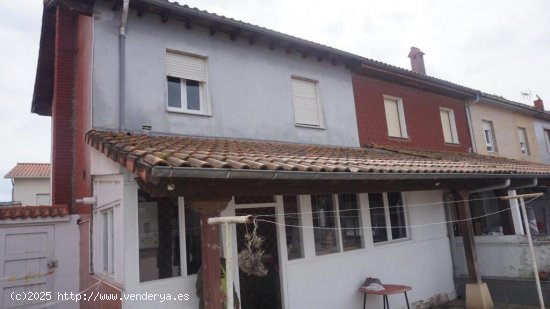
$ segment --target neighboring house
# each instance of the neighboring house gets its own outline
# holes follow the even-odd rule
[[[18,164],[3,177],[11,179],[13,188],[12,191],[12,201],[18,202],[22,205],[26,206],[51,205],[51,201],[50,194],[51,190],[50,183],[50,163],[16,163]]]
[[[418,71],[411,71],[384,64],[376,61],[365,62],[358,68],[354,70],[353,78],[359,136],[361,145],[374,145],[456,152],[471,152],[472,147],[466,115],[465,102],[476,97],[477,91],[428,76],[425,72],[423,54],[419,49],[413,47],[410,54],[411,64]]]
[[[232,238],[234,253],[245,247],[243,240],[247,227],[239,225],[229,234],[206,222],[210,217],[252,214],[257,218],[258,232],[265,240],[263,261],[268,269],[267,277],[257,278],[232,269],[242,308],[349,308],[361,306],[364,297],[357,290],[367,276],[378,276],[385,282],[411,284],[410,302],[416,306],[428,306],[456,298],[450,245],[443,196],[448,189],[467,198],[470,190],[492,186],[510,178],[511,185],[523,185],[538,176],[541,184],[550,182],[550,167],[466,153],[469,146],[460,109],[469,89],[418,77],[414,87],[393,88],[384,84],[405,102],[416,102],[412,95],[420,86],[422,98],[435,100],[431,110],[439,129],[432,149],[461,151],[424,154],[376,147],[362,148],[364,132],[359,134],[352,71],[360,73],[372,60],[221,16],[160,0],[137,0],[112,3],[68,0],[45,2],[40,49],[32,112],[52,117],[52,203],[69,205],[70,213],[80,216],[80,291],[101,282],[101,292],[121,294],[188,294],[183,300],[166,302],[125,299],[81,303],[81,308],[101,308],[199,307],[195,291],[198,268],[202,267],[203,298],[206,308],[221,308],[220,271],[221,239]],[[472,289],[487,296],[487,289],[477,278],[472,224],[463,223],[461,229],[465,236]],[[443,114],[451,109],[458,122],[445,124]],[[381,298],[368,298],[368,306],[380,306]],[[469,218],[468,201],[460,209]],[[382,75],[387,76],[392,69],[382,66]],[[404,306],[404,300],[392,300],[392,304]]]

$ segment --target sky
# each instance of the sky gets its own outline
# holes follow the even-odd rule
[[[472,0],[452,1],[434,0],[336,1],[304,0],[188,0],[181,3],[302,38],[390,64],[409,69],[410,63],[407,56],[411,46],[419,47],[425,54],[426,74],[489,93],[503,96],[510,100],[531,104],[538,94],[550,110],[550,1],[542,0]],[[50,162],[51,118],[30,114],[40,36],[42,0],[20,0],[16,1],[0,1],[0,109],[0,139],[1,143],[0,160],[0,201],[11,201],[11,181],[2,177],[18,162]]]

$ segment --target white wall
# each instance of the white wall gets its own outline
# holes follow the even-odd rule
[[[20,201],[23,206],[37,206],[37,194],[50,194],[50,178],[14,178],[13,193],[14,194],[13,201]],[[51,196],[49,201],[46,205],[51,205]]]
[[[341,64],[334,66],[327,61],[318,62],[315,57],[304,58],[298,53],[287,54],[281,49],[270,50],[265,43],[259,42],[252,46],[244,38],[232,42],[225,34],[209,35],[208,30],[194,26],[191,30],[186,29],[184,24],[174,19],[162,24],[159,15],[147,14],[140,18],[132,11],[129,15],[126,42],[126,128],[130,130],[141,130],[142,125],[151,125],[154,132],[191,135],[273,140],[305,143],[350,146],[359,146],[351,78],[351,73]],[[94,128],[116,128],[118,124],[118,37],[120,21],[120,12],[112,10],[107,3],[97,3],[95,7],[94,30],[93,122]],[[212,108],[212,117],[166,112],[167,94],[165,56],[167,48],[208,57],[208,86]],[[291,75],[317,80],[322,104],[325,129],[295,127],[291,88]]]
[[[526,236],[524,235],[509,235],[507,236],[476,236],[475,239],[478,266],[481,276],[494,277],[519,278],[533,278],[532,263]],[[534,243],[536,259],[539,270],[543,270],[550,269],[550,243],[548,237],[536,237]],[[455,266],[459,275],[464,276],[468,275],[463,244],[462,237],[456,237],[456,249]]]

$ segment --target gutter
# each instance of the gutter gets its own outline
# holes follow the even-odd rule
[[[125,130],[125,65],[125,50],[126,28],[129,6],[129,0],[123,0],[123,8],[122,13],[120,30],[119,37],[119,125],[118,129],[120,133]]]
[[[492,174],[488,173],[484,174],[476,173],[397,173],[389,172],[385,173],[349,172],[308,172],[292,171],[270,170],[256,170],[217,168],[214,169],[158,166],[151,168],[151,176],[161,178],[186,178],[190,179],[194,178],[213,179],[253,179],[276,180],[403,180],[408,179],[412,180],[431,179],[479,179],[496,178],[500,179],[505,178],[506,183],[475,190],[492,190],[509,187],[511,178],[525,178],[526,174]]]
[[[472,151],[473,153],[477,153],[477,147],[474,133],[473,131],[471,113],[470,106],[474,104],[479,102],[480,100],[479,92],[477,93],[476,94],[476,99],[473,101],[469,102],[466,100],[465,104],[465,108],[467,117],[467,121],[472,147]]]

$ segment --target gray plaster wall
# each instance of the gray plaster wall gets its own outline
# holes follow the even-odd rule
[[[171,19],[166,23],[162,23],[158,15],[146,14],[139,18],[134,10],[129,15],[126,42],[126,129],[132,131],[141,130],[142,125],[150,125],[154,133],[212,136],[345,146],[359,146],[351,74],[343,65],[334,65],[325,61],[319,63],[315,57],[303,58],[301,54],[293,53],[288,54],[280,48],[272,50],[260,42],[252,46],[245,40],[231,41],[226,34],[210,35],[207,29],[196,27],[189,31],[182,22]],[[118,28],[120,24],[120,12],[113,12],[106,4],[98,3],[95,8],[94,39],[93,122],[94,128],[118,128]],[[193,115],[166,111],[167,94],[166,85],[165,58],[166,48],[207,57],[208,77],[208,88],[212,110],[211,116]],[[324,129],[295,126],[291,87],[291,76],[298,76],[318,81],[319,92],[323,113]]]
[[[550,130],[550,121],[547,121],[539,119],[535,119],[534,122],[535,136],[538,146],[540,153],[540,159],[542,163],[550,164],[550,154],[544,135],[545,134],[544,130]]]

